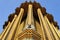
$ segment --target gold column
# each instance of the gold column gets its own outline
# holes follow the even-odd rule
[[[7,35],[7,40],[12,40],[14,33],[15,30],[19,22],[21,22],[21,19],[20,19],[24,12],[24,10],[25,9],[21,8],[20,12],[13,25],[10,32],[9,33],[8,37]]]
[[[3,40],[5,40],[13,24],[13,23],[15,20],[17,16],[18,15],[15,15],[13,20],[9,26],[6,32],[5,33],[5,34],[2,39]]]
[[[32,27],[30,28],[35,29],[34,24],[33,14],[33,10],[32,6],[33,8],[32,4],[29,4],[28,6],[28,10],[26,22],[24,29],[24,30],[29,28],[28,27],[30,24]],[[32,26],[32,25],[33,25],[34,26]]]
[[[54,23],[51,24],[55,31],[59,38],[60,38],[60,34],[57,29],[58,28],[54,28],[56,27],[52,24]]]
[[[33,15],[33,13],[32,4],[29,4],[28,8],[28,12],[27,21],[28,23],[26,24],[32,25],[30,24],[34,24]]]
[[[15,35],[14,40],[16,40],[17,35],[20,34],[22,31],[24,26],[24,21],[21,23],[22,17],[23,17],[23,13],[20,15],[20,18],[17,27]],[[20,23],[21,23],[21,24]]]
[[[8,22],[8,24],[4,30],[3,31],[0,37],[1,40],[7,30],[10,24],[10,22]]]
[[[52,40],[51,36],[49,32],[49,29],[46,27],[48,27],[45,21],[44,22],[44,18],[40,9],[39,7],[37,11],[38,12],[39,20],[40,18],[43,24],[43,26],[45,30],[47,37],[48,40]],[[45,37],[44,39],[46,39]]]
[[[44,17],[52,32],[51,33],[53,33],[53,35],[52,36],[55,36],[53,38],[56,40],[59,40],[59,38],[58,37],[57,34],[55,33],[55,31],[52,25],[50,24],[50,22],[48,21],[48,18],[46,16]],[[55,38],[54,38],[55,37]]]
[[[55,38],[53,34],[49,25],[45,18],[45,17],[44,15],[44,20],[45,20],[49,30],[50,36],[51,36],[53,40],[55,40]]]
[[[42,31],[43,39],[46,40],[46,37],[44,28],[41,20],[39,16],[39,18],[41,27]]]

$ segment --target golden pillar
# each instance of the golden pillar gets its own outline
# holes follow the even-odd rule
[[[8,22],[8,24],[1,34],[0,39],[2,39],[2,38],[5,34],[8,28],[9,28],[10,22]]]
[[[34,23],[33,12],[32,4],[29,4],[28,6],[28,10],[26,22],[24,29],[25,30],[26,29],[30,29],[27,27],[31,26],[30,27],[35,30]]]
[[[17,24],[18,24],[20,20],[18,19],[20,19],[22,14],[24,13],[24,9],[22,7],[20,11],[20,12],[15,21],[11,29],[11,32],[10,30],[8,37],[7,35],[7,40],[12,40],[14,34],[15,28],[16,30]]]
[[[15,20],[17,16],[18,15],[15,15],[13,20],[9,26],[9,27],[6,32],[2,39],[2,40],[6,40],[6,36],[7,37],[10,30],[13,24],[13,23]]]
[[[33,8],[32,4],[29,4],[28,8],[27,19],[27,24],[31,25],[32,24],[33,26],[34,22],[33,13]]]
[[[52,26],[56,33],[56,34],[59,38],[60,40],[60,33],[57,32],[59,31],[60,32],[56,27],[55,29],[55,25],[54,27],[53,23],[51,23]]]
[[[50,33],[49,34],[49,29],[45,21],[41,11],[39,7],[37,10],[39,18],[39,20],[40,18],[43,24],[44,30],[45,28],[46,35],[44,36],[45,38],[44,39],[48,40],[46,39],[50,40],[53,40]],[[47,37],[48,38],[46,38],[46,37]]]
[[[59,38],[56,33],[53,27],[48,20],[46,16],[44,17],[51,30],[52,35],[55,40],[59,40]]]

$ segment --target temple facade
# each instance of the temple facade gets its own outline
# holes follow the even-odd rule
[[[35,2],[37,1],[31,2],[32,1],[28,2],[27,1],[23,3],[19,6],[21,7],[17,7],[15,10],[15,13],[10,14],[8,17],[8,22],[7,20],[3,26],[3,30],[4,29],[0,36],[0,40],[60,40],[60,34],[59,27],[56,21],[54,21],[54,19],[52,15],[46,12],[46,9],[39,4],[41,3]]]

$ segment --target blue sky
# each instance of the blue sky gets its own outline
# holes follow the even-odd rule
[[[0,34],[3,30],[3,26],[4,22],[8,20],[8,18],[9,14],[14,13],[17,6],[18,7],[19,7],[21,3],[27,1],[25,0],[0,0]],[[35,0],[38,2],[43,6],[41,7],[45,7],[47,12],[53,15],[54,16],[54,20],[58,22],[59,27],[60,25],[60,0]],[[26,0],[28,1],[30,0]]]

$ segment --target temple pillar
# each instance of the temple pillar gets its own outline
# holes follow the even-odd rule
[[[33,15],[33,11],[32,4],[29,4],[28,9],[27,21],[27,24],[32,25],[30,24],[34,24]]]
[[[51,30],[52,36],[55,36],[53,37],[55,40],[59,40],[59,38],[55,32],[55,31],[53,27],[48,20],[48,19],[45,15],[44,17]]]
[[[31,29],[35,30],[34,22],[33,13],[33,8],[32,4],[29,4],[28,6],[28,10],[26,22],[24,29],[24,30],[27,29]]]
[[[14,18],[9,26],[9,27],[6,32],[2,39],[3,40],[5,40],[8,35],[9,32],[17,16],[16,14],[14,17]]]
[[[40,9],[39,7],[37,10],[39,18],[39,20],[40,18],[43,24],[44,30],[45,28],[46,36],[44,37],[48,37],[43,39],[53,40],[49,32],[48,26],[47,25],[45,21],[44,22],[44,18]]]
[[[56,27],[52,24],[54,23],[51,24],[56,33],[56,34],[59,38],[60,40],[60,34],[58,32],[57,28],[54,28]]]
[[[9,25],[12,23],[8,22],[8,24],[1,34],[0,39],[2,39],[2,38],[6,32],[9,27]]]
[[[11,32],[10,30],[8,37],[7,35],[7,40],[12,40],[14,33],[15,30],[18,24],[21,20],[22,19],[20,19],[24,12],[24,10],[25,9],[21,8],[20,12],[15,21],[11,29]]]

